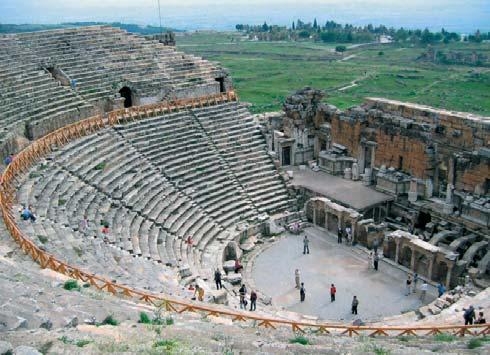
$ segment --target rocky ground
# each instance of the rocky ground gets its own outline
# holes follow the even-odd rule
[[[334,335],[322,335],[309,332],[301,336],[292,332],[289,328],[265,329],[252,323],[237,324],[228,319],[209,317],[194,313],[178,314],[160,313],[151,307],[111,296],[82,285],[78,288],[71,290],[64,289],[66,277],[48,270],[42,270],[18,249],[3,228],[0,233],[0,354],[70,354],[129,353],[228,354],[301,354],[306,353],[333,354],[355,353],[394,354],[415,354],[435,352],[450,354],[489,353],[490,343],[482,338],[478,341],[450,336],[415,338],[410,337],[390,338],[349,337]],[[160,325],[139,323],[142,311],[151,319],[160,318]]]

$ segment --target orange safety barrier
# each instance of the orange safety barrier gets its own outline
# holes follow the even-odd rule
[[[415,336],[434,335],[446,332],[461,336],[469,335],[476,336],[490,334],[490,324],[472,325],[381,326],[357,326],[341,324],[330,324],[310,322],[301,322],[257,316],[252,313],[238,312],[222,308],[170,297],[157,295],[135,289],[112,281],[80,269],[61,260],[41,249],[22,232],[16,223],[13,214],[13,204],[15,197],[15,188],[19,177],[27,172],[34,163],[52,151],[54,147],[60,147],[72,140],[94,133],[103,128],[156,114],[178,111],[184,109],[208,106],[220,103],[238,100],[237,96],[232,92],[214,95],[191,99],[177,100],[113,111],[105,117],[99,115],[79,121],[56,130],[37,140],[20,152],[4,171],[2,177],[0,195],[0,208],[6,227],[13,238],[19,245],[21,249],[43,268],[48,268],[72,278],[89,284],[96,288],[121,297],[125,297],[151,304],[173,312],[200,312],[208,316],[218,316],[229,317],[234,321],[256,321],[258,326],[274,329],[278,326],[289,326],[293,332],[303,333],[308,329],[325,334],[336,333],[349,336],[358,335],[381,336]]]

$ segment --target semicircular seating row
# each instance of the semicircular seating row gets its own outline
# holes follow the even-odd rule
[[[18,204],[32,204],[38,219],[35,224],[19,220],[20,225],[36,242],[66,261],[135,286],[157,290],[166,279],[170,290],[176,287],[172,282],[179,271],[183,285],[199,277],[211,279],[214,268],[221,267],[223,251],[228,241],[236,237],[238,223],[254,223],[260,214],[281,212],[289,208],[290,202],[286,188],[267,153],[264,139],[244,105],[234,102],[162,115],[108,128],[70,143],[53,153],[34,167],[18,188]],[[103,221],[110,225],[107,243],[96,243],[104,238],[100,226]],[[110,253],[118,266],[113,268],[106,260],[98,264],[99,256]],[[139,264],[123,261],[121,266],[121,255],[141,256]],[[89,221],[89,230],[79,231],[79,222],[86,215]],[[185,243],[186,236],[192,236],[195,245],[190,246]]]

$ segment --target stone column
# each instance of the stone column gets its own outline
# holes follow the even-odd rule
[[[316,225],[317,225],[316,216],[316,208],[314,205],[313,210],[313,224]]]
[[[329,214],[326,208],[325,210],[325,228],[328,232],[328,224],[329,218]]]
[[[431,258],[429,260],[428,272],[428,276],[427,276],[429,280],[432,280],[433,267],[434,261],[434,255],[431,255]]]
[[[412,271],[415,271],[415,256],[416,250],[412,248],[411,249],[412,252],[411,257],[411,263],[410,267]]]
[[[448,268],[446,279],[446,289],[449,290],[450,288],[452,274],[452,270],[454,265],[452,264],[448,265],[447,264]]]
[[[401,240],[398,238],[393,239],[395,240],[396,247],[395,256],[395,263],[397,263],[398,265],[399,259],[400,246]]]
[[[374,169],[375,165],[375,150],[376,146],[374,145],[372,145],[371,148],[371,169]]]
[[[416,180],[412,179],[410,182],[410,189],[408,193],[408,199],[410,202],[414,202],[417,201],[418,194],[417,189],[417,184]]]

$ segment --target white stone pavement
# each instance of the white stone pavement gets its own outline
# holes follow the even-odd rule
[[[288,310],[319,317],[324,320],[347,322],[359,318],[365,321],[375,321],[386,316],[396,315],[423,306],[419,298],[420,291],[405,297],[406,272],[381,261],[378,273],[368,268],[367,256],[356,248],[337,244],[336,236],[317,228],[309,228],[299,236],[286,234],[271,247],[266,250],[255,259],[252,275],[258,290],[272,297],[273,305],[283,307]],[[296,268],[300,269],[301,277],[306,289],[306,301],[302,304],[299,299],[299,290],[295,289],[294,272]],[[350,308],[353,295],[357,295],[359,300],[358,317],[351,315]],[[310,255],[303,255],[303,240],[305,232],[310,240]],[[336,301],[331,304],[329,291],[331,282],[335,284],[337,289]],[[429,292],[424,303],[434,301],[436,294],[435,288],[429,286]],[[423,283],[419,280],[418,287]]]

